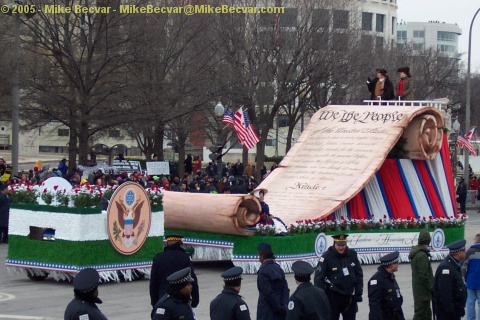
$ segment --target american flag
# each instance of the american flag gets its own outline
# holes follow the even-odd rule
[[[467,148],[473,156],[476,156],[477,154],[474,148],[470,142],[462,135],[464,134],[458,134],[457,141],[457,146],[460,148]]]
[[[475,129],[475,127],[474,127],[466,134],[465,135],[465,139],[468,141],[470,141],[473,136]]]
[[[255,132],[251,124],[248,116],[247,111],[240,108],[235,114],[234,119],[235,117],[235,122],[233,126],[237,134],[239,142],[241,142],[248,150],[254,147],[259,141],[258,135]]]
[[[222,122],[227,123],[233,125],[234,125],[234,115],[227,109],[226,109],[223,117]]]

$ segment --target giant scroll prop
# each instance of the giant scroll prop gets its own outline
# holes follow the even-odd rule
[[[440,112],[430,107],[353,106],[329,106],[315,113],[308,126],[277,168],[258,186],[269,190],[264,200],[269,204],[271,213],[280,217],[287,223],[303,220],[327,217],[361,191],[381,166],[390,151],[402,136],[408,140],[405,147],[408,152],[408,159],[432,160],[440,150],[443,134],[443,118]]]
[[[260,219],[261,208],[260,203],[257,198],[251,195],[186,193],[166,191],[163,197],[163,204],[165,215],[165,228],[170,229],[229,234],[246,235],[252,235],[254,232],[246,228],[255,225]]]

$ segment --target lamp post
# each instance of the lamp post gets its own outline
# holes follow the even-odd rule
[[[480,7],[475,13],[470,24],[468,45],[467,62],[466,97],[466,112],[465,131],[470,130],[470,109],[471,87],[470,71],[471,67],[471,52],[472,32],[473,24],[477,16],[480,11]],[[469,153],[468,150],[465,154],[464,173],[464,180],[468,187],[469,183]]]
[[[17,176],[18,172],[19,139],[19,70],[19,66],[18,62],[20,50],[20,25],[21,23],[20,14],[12,14],[13,9],[17,6],[22,4],[22,2],[18,0],[7,5],[9,9],[6,13],[8,15],[13,15],[14,21],[14,37],[13,56],[15,60],[13,63],[12,88],[12,152],[11,156],[12,168],[12,174]]]
[[[215,117],[216,117],[218,122],[217,133],[217,143],[216,147],[217,157],[217,178],[219,184],[222,178],[222,161],[223,145],[221,137],[222,131],[222,124],[221,120],[224,114],[225,109],[221,102],[219,101],[215,107],[214,110]]]
[[[456,185],[457,171],[457,161],[457,143],[458,133],[460,129],[460,124],[458,121],[458,117],[457,117],[452,125],[453,133],[454,131],[453,144],[453,170],[454,182]]]

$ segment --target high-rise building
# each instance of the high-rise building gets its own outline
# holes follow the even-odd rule
[[[397,23],[397,0],[361,0],[359,5],[360,15],[361,15],[359,28],[362,30],[362,43],[369,43],[377,50],[381,48],[386,44],[394,47],[395,42]]]
[[[436,21],[430,21],[428,22],[403,22],[398,24],[397,29],[397,45],[401,45],[412,44],[414,50],[422,51],[427,48],[432,48],[441,52],[452,58],[458,58],[458,36],[462,34],[462,30],[457,24],[453,24]]]

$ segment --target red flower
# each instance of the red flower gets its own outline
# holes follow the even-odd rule
[[[387,216],[386,215],[382,216],[385,218],[383,219],[387,219]]]
[[[273,221],[270,219],[268,220],[267,221],[267,225],[273,225]]]
[[[384,221],[381,219],[379,219],[379,222],[382,223]]]
[[[55,191],[58,189],[58,185],[57,185],[53,187]]]
[[[43,193],[47,193],[47,190],[46,187],[43,191]]]

